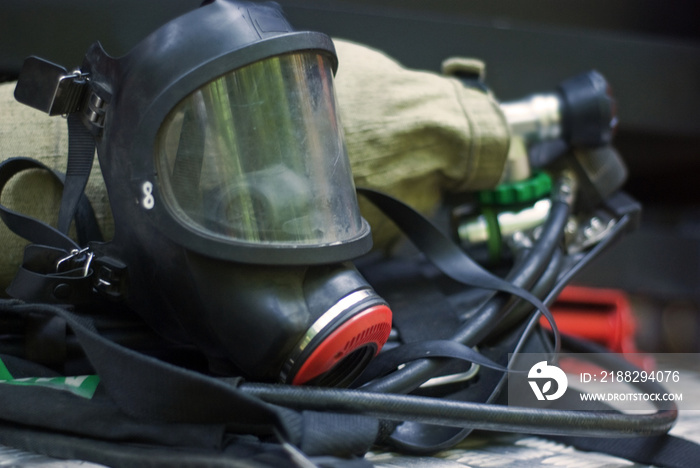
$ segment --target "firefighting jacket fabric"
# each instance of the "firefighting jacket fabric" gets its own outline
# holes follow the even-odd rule
[[[356,185],[385,191],[425,214],[430,214],[438,205],[444,192],[467,191],[495,187],[503,175],[510,142],[507,124],[498,104],[490,94],[474,87],[466,86],[458,79],[431,72],[409,70],[379,51],[343,40],[334,40],[340,64],[336,77],[336,88],[339,110]],[[68,140],[65,118],[52,117],[16,102],[13,95],[15,82],[0,84],[0,160],[20,156],[32,157],[59,171],[65,171]],[[4,206],[56,226],[62,187],[45,171],[31,170],[20,173],[9,182],[0,198]],[[26,243],[0,222],[0,290],[4,290],[17,271]],[[109,239],[115,230],[98,164],[94,164],[86,193],[92,204],[105,239]],[[363,215],[371,225],[376,248],[386,248],[397,240],[400,232],[374,208],[361,199],[360,204]]]

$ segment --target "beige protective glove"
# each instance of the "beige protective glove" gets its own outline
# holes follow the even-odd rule
[[[334,40],[340,64],[336,80],[336,93],[356,185],[380,189],[404,201],[425,214],[429,214],[438,206],[443,193],[494,187],[502,177],[508,152],[509,136],[506,122],[497,104],[492,97],[480,91],[464,87],[458,80],[433,73],[409,70],[378,51],[342,40]],[[26,156],[38,159],[54,169],[65,171],[67,152],[67,132],[65,119],[53,117],[16,102],[13,95],[15,83],[0,84],[0,160],[15,156]],[[12,179],[2,194],[1,202],[8,207],[56,226],[61,189],[44,171],[26,171]],[[21,261],[26,241],[16,236],[0,222],[0,292],[4,290],[14,276]],[[86,191],[92,203],[105,238],[109,239],[115,230],[97,159]],[[386,248],[399,238],[399,233],[377,210],[361,199],[361,211],[372,227],[376,248]]]
[[[356,186],[380,189],[402,200],[424,214],[430,214],[439,204],[444,192],[469,191],[495,187],[503,175],[509,148],[509,129],[499,106],[491,96],[479,90],[465,87],[459,80],[434,73],[406,69],[385,54],[361,45],[334,39],[340,66],[336,75],[336,91],[350,159]],[[361,199],[361,211],[372,227],[375,247],[384,249],[398,238],[398,231],[373,207]]]

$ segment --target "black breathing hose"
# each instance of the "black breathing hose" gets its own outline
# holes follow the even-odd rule
[[[629,437],[659,435],[668,432],[677,416],[677,409],[660,409],[652,415],[634,415],[605,411],[547,410],[457,401],[439,398],[369,392],[357,390],[299,387],[272,384],[244,383],[238,388],[269,403],[296,409],[350,412],[396,421],[410,421],[455,427],[547,435],[575,435],[595,437]]]
[[[617,240],[617,236],[622,232],[627,229],[631,221],[630,215],[623,215],[616,224],[606,238],[602,240],[597,244],[567,271],[558,278],[557,282],[542,301],[549,306],[559,295],[564,288],[571,280],[576,275],[587,265],[591,259],[595,258],[608,248]],[[539,311],[535,311],[529,321],[515,350],[521,347],[527,337],[535,328],[539,323],[541,315]]]
[[[539,279],[550,264],[555,253],[559,248],[564,229],[568,221],[571,206],[567,202],[554,199],[549,216],[536,243],[522,263],[512,272],[507,276],[507,280],[520,287],[530,289]],[[461,342],[469,346],[476,345],[498,325],[503,318],[503,306],[510,298],[503,293],[497,295],[483,307],[475,319],[465,324],[454,336],[453,340]]]
[[[549,264],[536,283],[532,286],[531,291],[535,296],[544,300],[555,286],[558,282],[558,277],[561,273],[564,262],[564,254],[561,248],[557,248],[553,254]],[[489,336],[497,335],[504,332],[517,324],[531,314],[533,309],[531,305],[519,301],[515,304],[507,315],[494,327]],[[552,304],[545,302],[546,306]],[[527,334],[523,336],[529,336],[528,332]]]
[[[623,215],[613,228],[609,235],[594,246],[591,250],[584,254],[567,270],[556,278],[552,286],[547,288],[547,293],[542,301],[549,306],[554,302],[566,285],[568,285],[572,278],[586,266],[591,260],[595,258],[616,241],[619,234],[628,228],[630,221],[630,215]],[[512,352],[516,354],[520,352],[531,334],[540,323],[541,313],[535,309],[523,330],[519,340]],[[505,379],[501,379],[494,390],[495,393],[499,393],[508,381]],[[593,351],[589,350],[587,352],[602,352],[599,350]],[[546,272],[541,280],[547,276]],[[513,315],[519,314],[515,311]],[[563,261],[562,257],[559,261]]]
[[[562,176],[557,182],[553,191],[550,213],[535,244],[522,261],[517,263],[513,270],[506,276],[506,280],[519,287],[529,289],[538,279],[548,266],[561,240],[573,202],[574,182],[567,176]],[[449,363],[449,359],[423,359],[406,364],[402,369],[374,380],[362,386],[364,391],[383,393],[409,393],[438,374]],[[507,305],[511,300],[510,294],[497,293],[466,323],[459,329],[451,339],[469,346],[473,346],[490,333],[502,319]]]

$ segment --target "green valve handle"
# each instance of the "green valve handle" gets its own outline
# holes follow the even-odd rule
[[[478,192],[478,199],[481,204],[481,215],[461,217],[456,220],[456,234],[460,244],[466,247],[473,247],[479,245],[487,245],[490,261],[497,261],[501,256],[503,239],[511,236],[516,232],[531,229],[543,223],[549,211],[551,203],[546,197],[552,190],[552,181],[550,176],[543,172],[537,172],[527,180],[503,184],[492,190]]]
[[[543,172],[538,172],[528,179],[520,181],[502,184],[494,189],[481,191],[478,194],[478,200],[485,205],[491,205],[504,206],[528,203],[533,202],[547,195],[551,192],[552,184],[551,177],[547,174]]]

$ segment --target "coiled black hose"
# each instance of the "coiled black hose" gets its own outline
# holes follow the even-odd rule
[[[506,280],[523,289],[529,289],[538,279],[550,263],[553,255],[558,248],[566,226],[573,201],[572,192],[572,181],[566,176],[562,176],[556,183],[552,198],[552,206],[546,222],[534,246],[522,261],[517,263],[513,270],[506,276]],[[364,385],[363,390],[381,393],[409,393],[431,378],[438,374],[449,361],[445,359],[424,359],[409,363],[400,370],[374,380]],[[473,346],[490,333],[504,317],[507,305],[512,298],[507,294],[498,293],[481,308],[479,312],[461,327],[451,339],[469,346]]]

